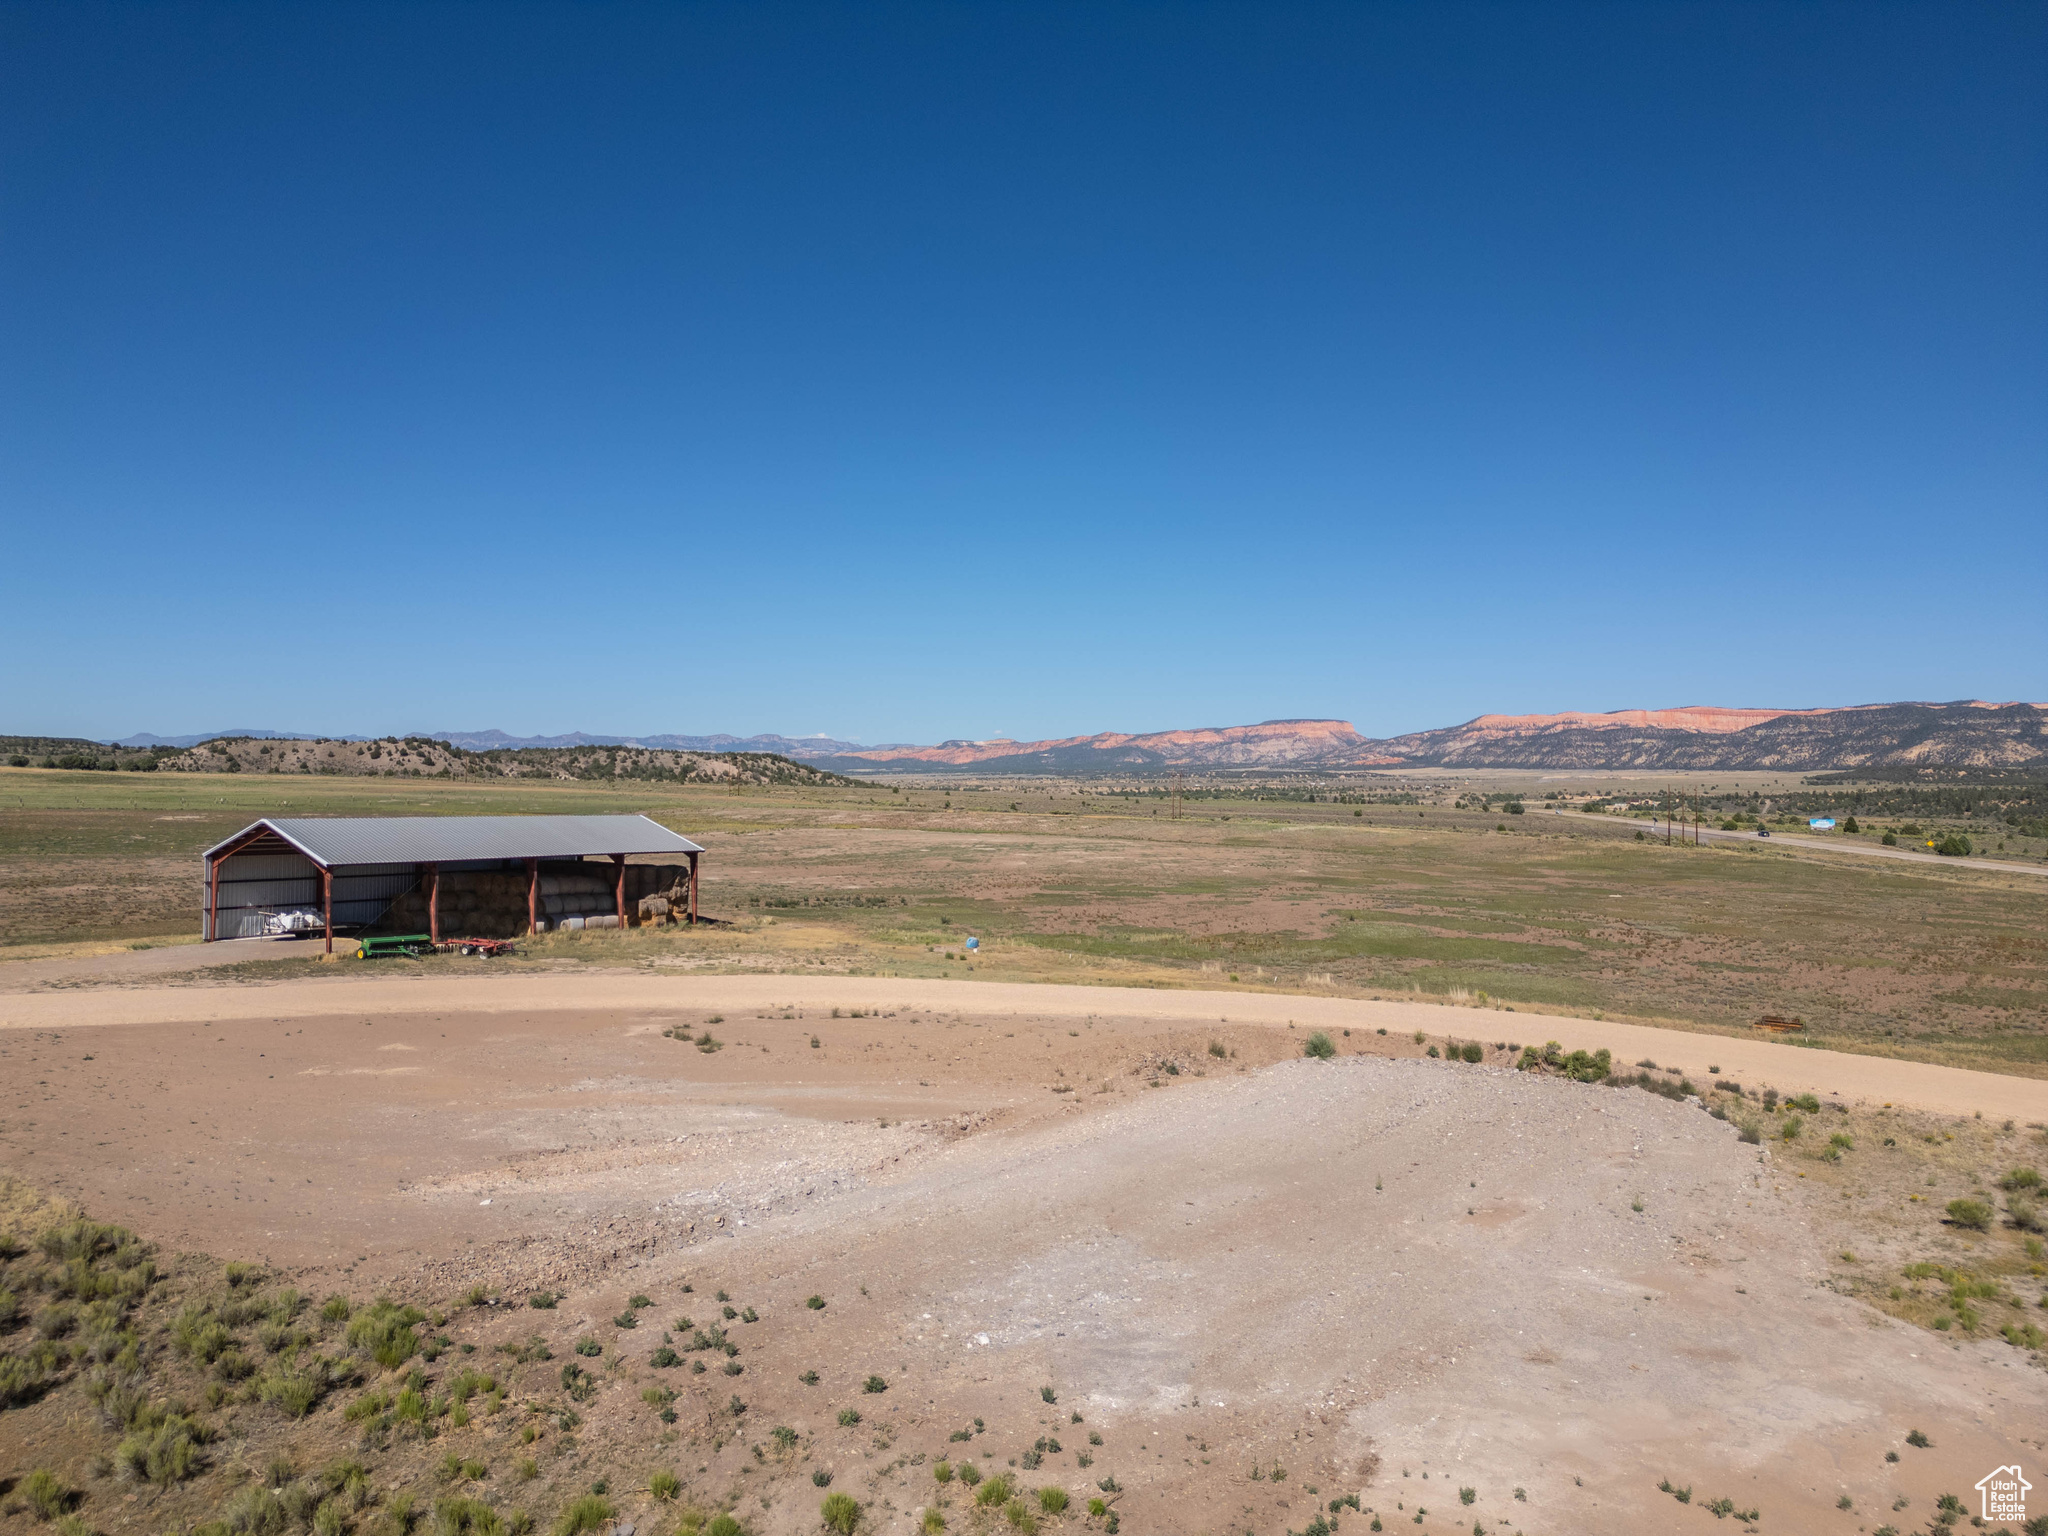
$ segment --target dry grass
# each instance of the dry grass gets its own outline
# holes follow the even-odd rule
[[[661,966],[711,970],[946,976],[1428,999],[1739,1031],[1764,1011],[1801,1014],[1819,1045],[2048,1077],[2048,885],[1969,866],[1855,859],[1751,844],[1668,849],[1605,817],[1529,813],[1498,834],[1496,817],[1450,808],[1470,780],[1406,781],[1422,806],[1217,801],[1172,821],[1155,801],[1075,784],[750,790],[229,777],[10,772],[15,807],[0,811],[0,929],[18,940],[111,942],[189,933],[196,922],[196,851],[259,814],[646,810],[709,844],[703,908],[731,928],[556,934],[530,944],[519,966]],[[261,979],[314,971],[311,955],[259,962],[226,974]],[[428,968],[499,963],[432,959]]]

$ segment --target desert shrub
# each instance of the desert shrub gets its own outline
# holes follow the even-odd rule
[[[529,1307],[535,1309],[554,1309],[558,1299],[554,1294],[545,1292],[537,1292],[530,1295],[528,1299]]]
[[[40,1468],[31,1472],[22,1480],[19,1489],[37,1518],[46,1521],[56,1520],[66,1513],[70,1500],[69,1492],[55,1474],[46,1468]]]
[[[416,1309],[380,1298],[369,1307],[356,1314],[349,1323],[346,1337],[350,1346],[368,1353],[385,1370],[395,1369],[420,1350],[420,1341],[414,1327],[425,1320],[425,1315]]]
[[[2036,1202],[2018,1194],[2007,1196],[2007,1214],[2014,1227],[2024,1232],[2039,1232],[2048,1231],[2048,1217]]]
[[[858,1410],[851,1408],[841,1409],[837,1416],[837,1421],[841,1427],[851,1427],[857,1425],[861,1422],[862,1417]]]
[[[293,1483],[279,1490],[276,1496],[288,1520],[297,1527],[310,1524],[320,1500],[320,1494],[312,1487],[299,1483]]]
[[[1991,1207],[1985,1202],[1966,1197],[1950,1201],[1946,1208],[1948,1219],[1956,1226],[1972,1230],[1986,1230],[1990,1227],[1993,1213]]]
[[[328,1466],[320,1475],[321,1485],[330,1493],[344,1496],[348,1503],[357,1508],[368,1504],[371,1498],[367,1469],[358,1461],[343,1459]]]
[[[243,1487],[221,1510],[222,1522],[227,1529],[243,1536],[276,1536],[286,1530],[291,1521],[291,1516],[279,1494],[267,1488],[253,1485]]]
[[[888,1383],[878,1375],[870,1375],[863,1381],[863,1392],[870,1394],[878,1394],[888,1391]]]
[[[1575,1050],[1568,1055],[1562,1064],[1563,1075],[1574,1081],[1587,1082],[1599,1082],[1609,1076],[1611,1068],[1611,1053],[1603,1048],[1589,1055],[1582,1050]]]
[[[827,1529],[841,1536],[851,1536],[860,1521],[861,1506],[851,1495],[841,1492],[827,1494],[820,1507],[820,1517]]]
[[[1742,1125],[1738,1132],[1738,1139],[1740,1143],[1756,1145],[1761,1143],[1761,1133],[1759,1127],[1753,1123]]]
[[[479,1393],[488,1394],[498,1389],[495,1377],[471,1368],[465,1368],[447,1381],[446,1389],[451,1400],[457,1402],[466,1402]]]
[[[329,1362],[320,1356],[303,1354],[295,1359],[280,1359],[256,1384],[259,1399],[275,1406],[288,1417],[300,1418],[311,1412],[335,1382],[337,1374]]]
[[[559,1380],[562,1387],[574,1401],[587,1403],[596,1395],[597,1382],[585,1369],[572,1363],[565,1363],[561,1368]]]
[[[681,1358],[671,1347],[661,1346],[655,1350],[650,1359],[650,1364],[657,1368],[673,1367],[681,1363]]]
[[[828,1305],[821,1295],[814,1295],[807,1298],[805,1305],[812,1310],[822,1310]]]
[[[62,1338],[70,1334],[76,1327],[79,1315],[79,1308],[75,1303],[68,1301],[58,1301],[46,1307],[36,1317],[36,1331],[40,1337],[48,1339]]]
[[[1220,1040],[1211,1039],[1206,1050],[1211,1057],[1220,1058],[1227,1058],[1228,1053],[1226,1048]]]
[[[834,1476],[829,1470],[820,1468],[813,1471],[811,1477],[814,1485],[821,1488],[829,1486]]]
[[[1801,1095],[1785,1097],[1784,1102],[1788,1108],[1796,1109],[1808,1114],[1818,1114],[1821,1107],[1818,1097],[1811,1093]]]
[[[351,1305],[346,1297],[339,1294],[329,1295],[321,1307],[320,1314],[323,1319],[329,1322],[346,1322],[351,1314]]]
[[[482,1500],[452,1495],[436,1501],[433,1512],[433,1536],[510,1536],[507,1521]]]
[[[602,1355],[602,1345],[591,1336],[586,1335],[578,1339],[573,1348],[576,1355],[588,1358],[594,1358]]]
[[[935,1507],[927,1507],[921,1521],[921,1529],[925,1536],[939,1536],[946,1530],[946,1520],[942,1511]]]
[[[945,1460],[939,1460],[933,1464],[932,1471],[935,1480],[942,1485],[948,1484],[953,1480],[954,1470],[950,1462]]]
[[[2039,1189],[2043,1183],[2041,1174],[2033,1167],[2016,1167],[2000,1177],[1997,1187],[2006,1191],[2033,1191]]]
[[[1303,1045],[1303,1055],[1308,1058],[1323,1060],[1333,1058],[1337,1049],[1328,1034],[1322,1031],[1315,1031],[1308,1036]]]
[[[613,1519],[614,1509],[602,1495],[589,1494],[572,1501],[561,1513],[553,1528],[554,1536],[580,1536],[580,1533],[597,1530]]]
[[[206,1426],[174,1410],[163,1410],[160,1417],[153,1413],[143,1414],[135,1432],[120,1441],[113,1458],[122,1476],[163,1487],[190,1478],[201,1469],[204,1459],[203,1447],[212,1436]]]
[[[970,1461],[959,1463],[957,1471],[958,1478],[966,1486],[971,1489],[975,1487],[982,1481],[983,1475],[975,1464]]]
[[[1787,1117],[1780,1127],[1780,1134],[1782,1139],[1788,1142],[1797,1139],[1803,1129],[1804,1121],[1799,1115],[1792,1115]]]
[[[614,1326],[623,1329],[632,1329],[637,1327],[637,1316],[635,1312],[629,1309],[615,1317],[613,1321]]]
[[[1467,1064],[1477,1064],[1483,1060],[1484,1048],[1480,1043],[1468,1042],[1457,1052]]]
[[[1038,1490],[1037,1497],[1041,1510],[1048,1514],[1061,1514],[1068,1508],[1069,1496],[1065,1489],[1054,1487],[1043,1487]]]
[[[1940,856],[1955,857],[1967,857],[1974,851],[1974,846],[1968,837],[1958,832],[1947,833],[1936,843],[1934,851]]]
[[[2048,1345],[2048,1336],[2038,1326],[2031,1323],[2009,1323],[2001,1329],[2001,1335],[2014,1347],[2038,1351]]]
[[[650,1478],[649,1487],[650,1496],[658,1502],[671,1502],[679,1495],[681,1487],[680,1479],[674,1472],[667,1470],[656,1471]]]
[[[1917,1429],[1910,1430],[1906,1438],[1907,1444],[1916,1448],[1931,1448],[1932,1441],[1921,1431]]]
[[[1008,1474],[999,1474],[990,1477],[980,1485],[975,1494],[975,1504],[982,1507],[993,1507],[1003,1505],[1012,1497],[1012,1484]]]

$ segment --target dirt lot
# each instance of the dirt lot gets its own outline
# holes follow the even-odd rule
[[[1042,1529],[1103,1529],[1083,1499],[1104,1498],[1125,1531],[1283,1534],[1350,1494],[1344,1529],[1586,1531],[1720,1529],[1711,1500],[1778,1532],[1923,1525],[1939,1496],[2043,1447],[2048,1372],[1996,1330],[2038,1317],[2043,1267],[2015,1231],[1954,1229],[1940,1212],[2014,1165],[2048,1163],[2039,1085],[1869,1058],[1644,1030],[1696,1081],[1707,1062],[1748,1076],[1728,1122],[1671,1099],[1510,1070],[1504,1044],[1607,1023],[1403,1004],[826,978],[597,976],[367,979],[16,993],[0,1001],[0,1161],[26,1185],[157,1241],[167,1274],[137,1323],[170,1339],[178,1307],[262,1289],[417,1301],[438,1357],[385,1373],[308,1306],[275,1359],[313,1351],[349,1370],[303,1418],[161,1344],[145,1369],[220,1431],[197,1478],[158,1488],[93,1471],[114,1440],[84,1399],[91,1362],[0,1420],[0,1471],[51,1465],[97,1531],[170,1530],[249,1498],[281,1455],[302,1475],[353,1457],[370,1490],[348,1527],[390,1531],[402,1489],[444,1498],[441,1463],[505,1519],[520,1510],[546,1524],[599,1482],[616,1515],[666,1536],[692,1507],[729,1509],[758,1534],[819,1530],[820,1474],[863,1505],[861,1530],[912,1531],[934,1506],[956,1532],[1013,1527],[932,1470],[942,1457],[1074,1496]],[[1845,1065],[1887,1074],[1791,1139],[1758,1090],[1802,1091]],[[1980,1278],[1976,1320],[1935,1332],[1948,1284],[1904,1275],[1918,1261]],[[415,1429],[374,1407],[414,1367],[441,1410]],[[489,1370],[504,1407],[454,1415],[459,1371]],[[33,1323],[3,1341],[17,1354],[44,1325],[29,1252],[9,1267]],[[1952,1095],[1986,1085],[2014,1094],[2015,1115],[1960,1113]],[[1479,1065],[1426,1057],[1453,1038],[1485,1041]],[[645,1490],[657,1469],[677,1473],[682,1499],[658,1504]],[[1301,1057],[1314,1025],[1332,1034],[1335,1060]],[[688,1347],[718,1323],[738,1353]],[[263,1275],[227,1286],[225,1260],[257,1262]],[[463,1305],[479,1284],[505,1305]]]

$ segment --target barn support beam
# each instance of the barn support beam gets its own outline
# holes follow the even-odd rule
[[[333,950],[333,875],[331,869],[322,868],[323,909],[324,925],[324,953],[332,955]]]
[[[627,926],[624,889],[624,875],[626,855],[614,853],[611,857],[615,865],[615,897],[619,929],[624,930]]]
[[[217,858],[207,861],[207,903],[204,941],[211,942],[218,939],[218,918],[220,875],[222,860]]]
[[[441,941],[438,917],[439,864],[428,864],[429,898],[429,938],[437,946]]]
[[[529,858],[525,861],[529,877],[528,908],[529,923],[527,935],[532,936],[537,930],[537,899],[538,859]]]
[[[694,926],[698,919],[698,874],[699,854],[691,851],[688,855],[689,872],[688,915],[690,924]]]

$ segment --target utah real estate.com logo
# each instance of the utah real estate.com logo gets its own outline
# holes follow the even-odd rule
[[[1997,1468],[1975,1485],[1982,1495],[1982,1518],[1987,1524],[1994,1521],[2025,1522],[2025,1496],[2032,1486],[2022,1476],[2020,1467],[2017,1463]]]

